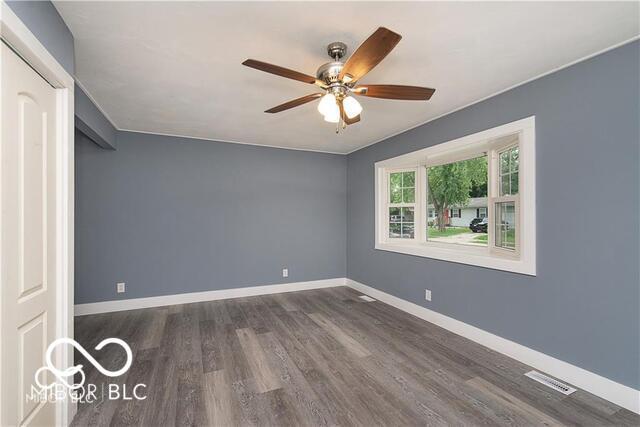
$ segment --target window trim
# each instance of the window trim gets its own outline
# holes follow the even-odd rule
[[[423,233],[422,228],[422,218],[418,216],[418,206],[422,201],[422,189],[419,169],[421,168],[417,167],[386,168],[383,180],[383,206],[384,204],[383,222],[385,241],[390,242],[415,242],[420,241]],[[398,208],[408,207],[414,209],[414,238],[395,238],[389,237],[389,228],[390,220],[388,211],[392,207],[400,207]],[[403,202],[399,203],[390,203],[390,183],[389,178],[391,174],[404,172],[415,172],[414,191],[414,203],[408,203]]]
[[[517,195],[501,195],[501,181],[502,175],[500,167],[500,155],[505,152],[510,150],[519,145],[519,154],[521,150],[522,136],[519,141],[510,144],[506,144],[492,151],[493,155],[490,159],[489,170],[489,180],[487,202],[487,216],[489,219],[489,225],[493,225],[493,232],[488,234],[488,245],[490,253],[500,256],[509,257],[518,259],[521,255],[522,237],[520,229],[523,220],[520,216],[520,206],[521,194],[519,189]],[[495,204],[505,202],[513,202],[515,207],[516,229],[516,245],[514,249],[500,247],[495,245]],[[520,181],[520,153],[518,175]]]
[[[536,276],[536,215],[535,160],[535,115],[527,118],[502,125],[493,128],[375,163],[375,249],[460,263]],[[494,232],[489,232],[488,247],[477,247],[426,241],[426,229],[428,211],[426,204],[426,167],[458,161],[474,157],[483,152],[494,152],[496,145],[501,152],[514,145],[504,141],[518,135],[519,155],[519,195],[515,197],[516,205],[516,233],[517,251],[493,247]],[[385,236],[388,221],[385,214],[387,185],[387,172],[399,169],[410,169],[417,170],[416,181],[416,200],[415,221],[416,233],[414,239],[390,239]],[[497,162],[489,166],[489,181],[487,203],[487,214],[491,225],[494,212],[494,203],[510,196],[500,197],[490,197],[497,194],[495,175]]]

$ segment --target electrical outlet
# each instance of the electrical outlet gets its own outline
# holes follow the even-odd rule
[[[282,273],[282,277],[286,278],[289,275],[288,268],[283,268]]]
[[[125,283],[123,282],[119,282],[121,283],[117,283],[117,293],[124,293],[125,291]]]
[[[425,291],[425,298],[427,301],[431,301],[432,297],[431,291],[427,289]]]

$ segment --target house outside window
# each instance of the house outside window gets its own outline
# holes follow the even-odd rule
[[[376,249],[390,251],[535,275],[535,121],[532,117],[376,163]]]

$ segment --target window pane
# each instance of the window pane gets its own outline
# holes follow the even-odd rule
[[[414,208],[408,208],[406,207],[401,209],[402,213],[401,215],[403,224],[405,222],[414,222]]]
[[[389,208],[389,221],[393,223],[397,222],[397,223],[401,222],[400,208],[394,207],[396,208]]]
[[[415,172],[404,172],[403,175],[402,187],[414,187],[415,185]]]
[[[504,249],[515,250],[516,246],[516,232],[517,228],[514,202],[503,202],[495,204],[496,219],[495,226],[495,245]]]
[[[390,176],[390,182],[391,188],[398,188],[402,187],[402,173],[391,173]]]
[[[510,194],[514,195],[518,194],[519,188],[519,172],[515,172],[510,175],[511,177],[511,190]]]
[[[510,175],[509,174],[501,176],[500,187],[500,195],[502,196],[511,194],[510,193]]]
[[[510,172],[509,162],[510,158],[510,153],[511,152],[507,151],[506,152],[500,153],[500,173],[502,174],[506,174]]]
[[[402,238],[414,238],[414,224],[412,223],[403,223],[402,226]]]
[[[415,201],[415,188],[404,188],[403,190],[403,194],[402,199],[404,203],[414,203]]]
[[[519,147],[515,147],[510,150],[511,155],[510,164],[510,171],[515,172],[513,171],[517,172],[519,169]]]
[[[401,203],[402,201],[402,191],[401,187],[396,189],[392,188],[391,190],[390,199],[390,203]]]
[[[401,224],[399,223],[393,223],[389,225],[389,237],[392,238],[399,238],[402,236],[401,233]]]
[[[402,173],[390,173],[390,203],[402,203]]]
[[[512,148],[499,154],[500,173],[499,186],[501,196],[518,194],[519,187],[518,182],[519,158],[519,149],[517,146]]]
[[[474,158],[427,168],[428,193],[427,198],[427,207],[435,218],[430,218],[427,222],[427,240],[431,241],[463,245],[480,246],[487,246],[487,222],[480,224],[481,218],[477,218],[478,209],[482,208],[486,210],[487,204],[488,164],[486,154]],[[436,206],[440,209],[442,213],[436,212]]]
[[[414,238],[414,226],[415,208],[411,207],[394,207],[389,209],[389,238]]]

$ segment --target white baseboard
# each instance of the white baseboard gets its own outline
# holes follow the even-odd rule
[[[168,295],[153,297],[106,301],[94,303],[78,304],[74,306],[74,315],[77,316],[129,310],[163,306],[242,297],[281,293],[332,287],[345,285],[346,278],[336,278],[332,279],[257,286],[229,289]]]
[[[640,414],[640,391],[616,382],[584,369],[491,333],[431,310],[350,279],[346,279],[346,285],[356,290],[429,322],[437,325],[537,369],[568,383],[634,412]]]

